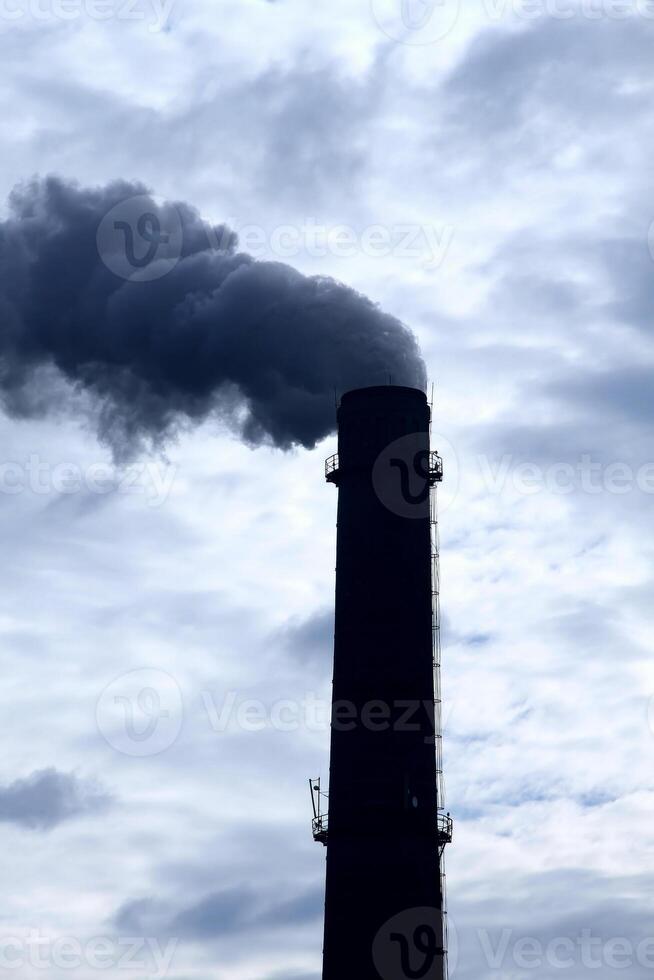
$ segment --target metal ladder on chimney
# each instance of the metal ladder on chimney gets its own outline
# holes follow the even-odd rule
[[[442,699],[441,680],[440,561],[440,553],[437,494],[439,485],[443,479],[443,462],[437,451],[430,454],[430,487],[431,580],[432,602],[432,652],[434,676],[434,705],[437,799],[437,833],[439,849],[439,869],[441,884],[443,927],[444,965],[444,975],[447,980],[448,974],[448,924],[446,890],[446,878],[444,868],[444,847],[453,840],[453,822],[450,814],[445,812],[445,792],[443,766]]]

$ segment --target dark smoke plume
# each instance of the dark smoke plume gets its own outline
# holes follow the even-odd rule
[[[407,328],[355,291],[329,278],[304,276],[285,264],[259,261],[237,251],[237,237],[225,227],[209,227],[187,203],[157,203],[143,186],[119,181],[99,189],[82,189],[54,177],[16,188],[10,198],[10,217],[0,224],[0,398],[6,412],[22,418],[50,412],[62,402],[90,407],[99,436],[121,458],[143,447],[159,447],[180,429],[215,416],[230,424],[250,444],[266,442],[285,448],[298,443],[309,448],[335,428],[334,391],[387,382],[425,387],[425,370],[415,338]]]

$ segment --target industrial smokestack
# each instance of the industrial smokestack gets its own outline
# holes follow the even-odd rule
[[[433,604],[437,578],[432,579],[433,545],[430,487],[441,479],[440,459],[430,452],[430,410],[424,392],[412,388],[388,386],[354,390],[343,396],[338,412],[338,456],[327,461],[327,480],[339,486],[333,698],[328,821],[323,815],[313,822],[316,839],[327,845],[327,868],[323,980],[407,980],[414,977],[441,980],[445,974],[444,908],[441,869],[442,848],[451,837],[451,821],[439,811],[440,707],[435,689],[433,628],[438,626]]]

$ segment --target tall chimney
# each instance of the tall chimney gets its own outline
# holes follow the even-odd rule
[[[430,489],[441,477],[440,458],[430,451],[430,409],[423,391],[392,385],[353,390],[343,396],[338,412],[338,455],[327,461],[326,479],[338,486],[338,517],[334,667],[328,823],[324,814],[314,821],[315,838],[327,846],[327,864],[323,980],[442,980],[446,974],[444,910],[441,861],[444,844],[451,839],[451,820],[439,811],[440,745],[440,704],[434,668],[438,666],[437,557]]]

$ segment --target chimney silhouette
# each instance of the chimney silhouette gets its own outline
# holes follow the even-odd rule
[[[440,810],[439,788],[441,781],[437,544],[433,487],[442,477],[440,458],[430,451],[430,410],[425,393],[419,390],[391,385],[349,391],[338,407],[338,455],[326,461],[326,478],[338,487],[338,515],[332,723],[328,814],[321,813],[319,783],[314,782],[314,837],[327,847],[323,980],[442,980],[446,975],[446,939],[442,852],[452,833],[451,819]]]

